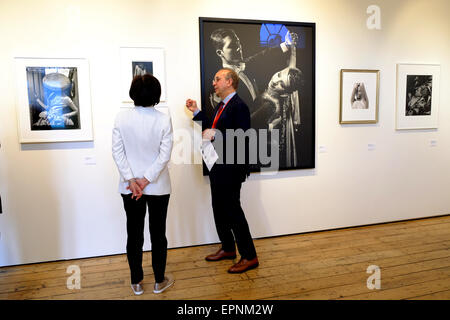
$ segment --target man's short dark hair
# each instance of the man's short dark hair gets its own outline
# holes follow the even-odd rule
[[[224,40],[228,35],[230,38],[237,37],[236,34],[233,29],[229,29],[219,28],[221,29],[217,29],[211,33],[210,38],[215,49],[218,50],[222,50],[224,45]]]
[[[134,103],[135,106],[145,106],[143,107],[154,106],[160,102],[161,91],[161,87],[160,83],[157,78],[150,74],[143,75],[138,75],[133,78],[129,92],[129,94]]]

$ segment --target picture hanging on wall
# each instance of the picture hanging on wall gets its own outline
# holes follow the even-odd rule
[[[362,124],[377,123],[378,121],[379,78],[379,70],[342,69],[340,73],[340,85],[341,89],[340,94],[340,124]]]
[[[132,80],[136,75],[142,75],[148,73],[154,75],[159,81],[161,85],[161,97],[159,106],[165,106],[167,101],[166,94],[165,61],[164,56],[164,48],[137,47],[121,47],[120,50],[121,82],[121,90],[122,102],[127,103],[133,102],[129,96],[129,91]]]
[[[440,89],[440,65],[430,64],[397,64],[397,82],[396,125],[396,130],[409,129],[429,129],[438,128],[438,113]]]
[[[236,71],[240,79],[237,93],[248,105],[251,116],[251,126],[259,133],[257,137],[258,155],[272,149],[276,151],[279,158],[279,166],[276,170],[315,168],[315,23],[310,23],[209,18],[199,18],[200,28],[201,96],[202,108],[210,118],[215,107],[221,100],[214,92],[212,82],[215,74],[220,68],[227,67]],[[269,166],[260,157],[251,164],[253,173]],[[262,134],[266,135],[267,142],[262,142]]]
[[[84,59],[22,58],[15,58],[19,138],[19,143],[35,143],[81,141],[89,141],[93,140],[91,105],[88,61]]]

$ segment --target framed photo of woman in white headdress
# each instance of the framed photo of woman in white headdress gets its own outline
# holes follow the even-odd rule
[[[378,108],[379,86],[379,70],[342,69],[340,75],[341,90],[340,97],[340,115],[339,124],[353,124],[378,123]]]

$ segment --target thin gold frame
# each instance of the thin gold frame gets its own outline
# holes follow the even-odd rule
[[[379,86],[380,72],[379,70],[361,69],[341,69],[340,74],[340,101],[339,124],[369,124],[378,123],[379,109]],[[343,76],[345,72],[349,72],[356,73],[354,72],[365,73],[376,73],[376,90],[375,119],[361,120],[342,120],[343,110],[342,102],[343,96]]]

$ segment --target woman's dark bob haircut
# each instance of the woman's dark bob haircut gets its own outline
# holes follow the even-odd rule
[[[134,103],[135,106],[142,106],[147,107],[157,105],[160,101],[161,91],[161,87],[160,83],[157,78],[150,74],[143,75],[138,75],[133,78],[129,92],[129,94]]]

